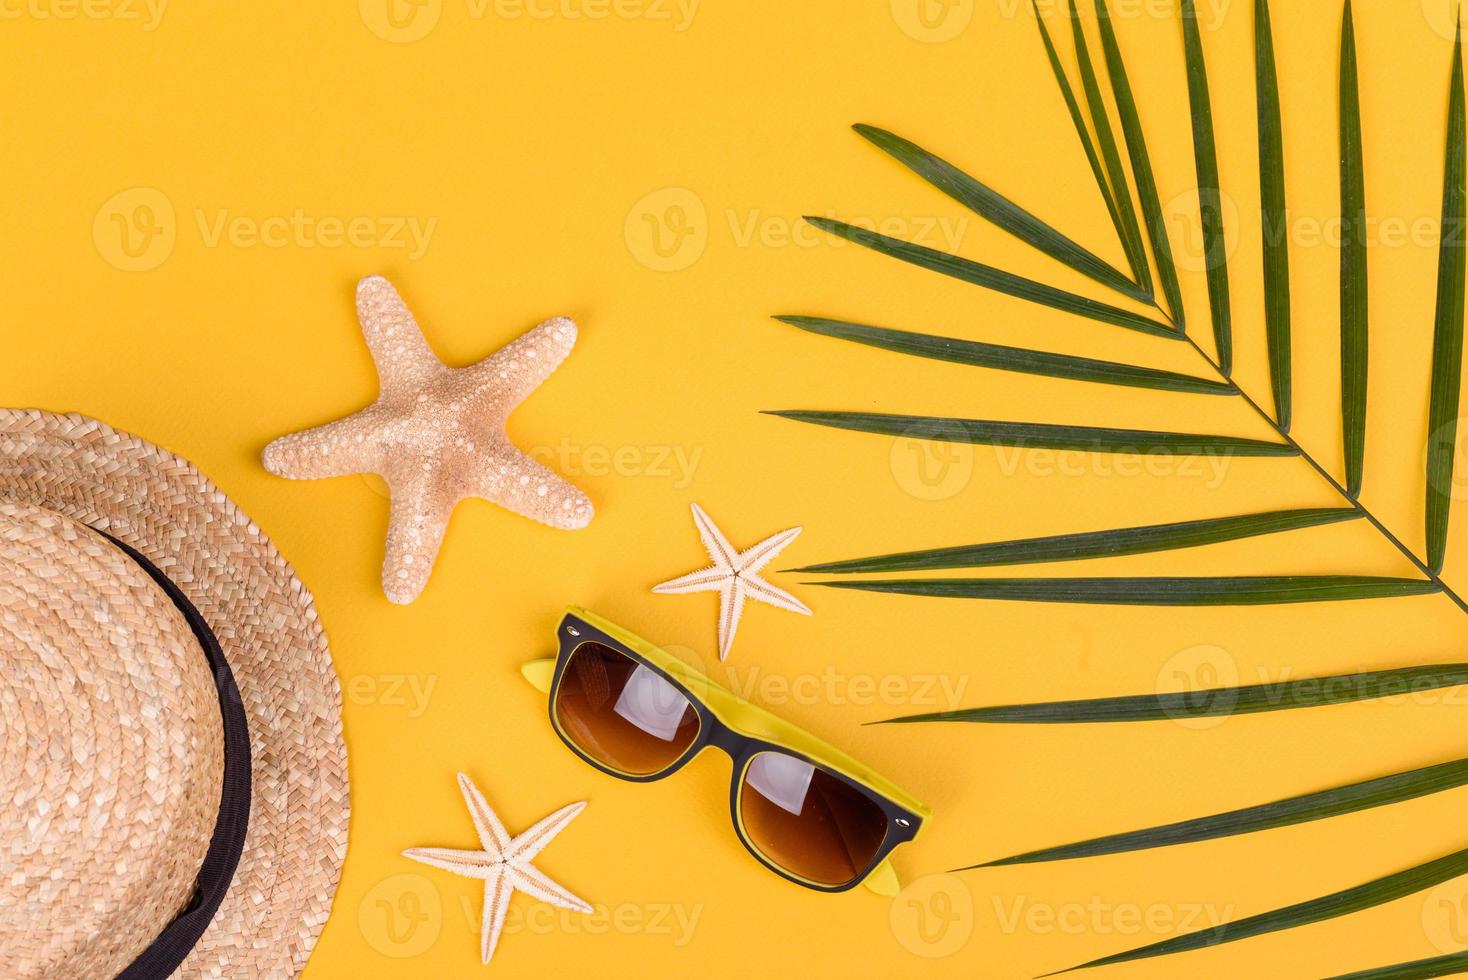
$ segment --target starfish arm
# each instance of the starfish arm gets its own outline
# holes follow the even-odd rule
[[[564,807],[544,818],[514,838],[506,852],[506,860],[517,862],[528,862],[541,852],[567,824],[586,808],[586,802],[579,802]]]
[[[483,455],[483,465],[468,495],[480,497],[525,517],[558,529],[573,530],[584,528],[592,519],[594,508],[589,498],[576,487],[512,445],[506,437],[501,436],[495,443],[493,450]]]
[[[731,571],[736,569],[735,562],[738,556],[737,552],[710,518],[696,502],[691,505],[694,520],[702,542],[716,566]]]
[[[729,654],[742,614],[745,602],[745,585],[741,578],[730,578],[721,590],[718,632],[720,661],[725,660]]]
[[[691,573],[653,586],[652,592],[662,594],[683,594],[706,591],[719,591],[731,576],[729,570],[714,566],[709,568]]]
[[[433,473],[421,470],[403,476],[390,471],[385,474],[391,492],[391,506],[382,577],[383,589],[390,601],[400,604],[410,603],[420,595],[426,585],[442,543],[456,501],[439,487]]]
[[[504,868],[501,864],[485,880],[481,932],[481,949],[482,963],[487,965],[491,960],[507,917],[514,888]]]
[[[382,462],[382,451],[375,435],[381,420],[375,405],[350,416],[316,427],[282,436],[269,443],[262,452],[262,463],[268,472],[289,479],[315,479],[378,471]]]
[[[441,848],[413,848],[403,852],[404,856],[415,861],[468,878],[483,879],[496,870],[502,867],[494,856],[483,851]]]
[[[542,322],[481,362],[464,369],[473,383],[475,390],[492,399],[495,404],[507,412],[522,402],[552,374],[569,355],[577,339],[578,329],[573,321],[564,317],[556,317]]]
[[[370,276],[359,281],[356,297],[358,317],[378,374],[382,397],[387,400],[398,400],[416,395],[423,384],[446,369],[429,345],[411,312],[390,282],[381,276]]]
[[[511,837],[480,791],[466,774],[458,773],[458,784],[471,816],[480,842],[485,851],[497,858],[502,857],[511,844]]]
[[[582,912],[592,912],[591,906],[549,878],[542,871],[527,863],[509,865],[509,877],[515,888],[543,902],[570,910]]]
[[[742,577],[750,598],[790,611],[811,616],[811,610],[792,594],[771,584],[757,575],[747,575]]]
[[[771,536],[738,555],[738,566],[741,572],[748,574],[758,572],[771,561],[801,533],[802,527],[796,527]]]

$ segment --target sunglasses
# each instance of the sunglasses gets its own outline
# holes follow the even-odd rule
[[[736,696],[669,653],[588,611],[572,606],[558,626],[559,655],[523,665],[524,677],[549,696],[550,720],[557,734],[577,755],[601,771],[628,781],[646,782],[667,777],[710,746],[723,750],[734,763],[730,794],[731,817],[738,838],[761,863],[787,879],[818,891],[841,892],[861,883],[882,895],[897,895],[900,883],[887,857],[895,847],[915,837],[930,811],[894,784],[809,733]]]

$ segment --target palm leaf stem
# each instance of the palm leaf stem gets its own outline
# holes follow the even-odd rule
[[[1237,395],[1286,443],[1320,475],[1341,497],[1346,505],[1350,506],[1406,557],[1420,573],[1431,581],[1464,612],[1468,614],[1468,604],[1435,572],[1357,499],[1284,428],[1262,407],[1257,403],[1244,387],[1235,383]],[[1190,336],[1185,336],[1185,340],[1224,381],[1231,380],[1215,359]]]
[[[954,272],[958,260],[903,242],[897,242],[828,219],[806,218],[813,224],[831,233],[904,260],[1040,304],[1066,310],[1147,333],[1186,341],[1217,374],[1222,382],[1231,386],[1257,416],[1314,469],[1340,496],[1353,509],[1399,551],[1423,576],[1440,590],[1464,613],[1468,613],[1468,603],[1444,582],[1437,568],[1439,555],[1431,554],[1431,565],[1420,558],[1409,548],[1349,490],[1290,434],[1287,415],[1282,412],[1283,424],[1262,407],[1230,374],[1226,313],[1222,325],[1215,319],[1215,327],[1222,327],[1214,338],[1219,350],[1217,359],[1206,351],[1192,338],[1179,329],[1183,316],[1182,309],[1166,310],[1154,293],[1146,305],[1161,317],[1160,321],[1146,320],[1121,310],[1098,305],[1082,297],[1064,293],[973,263],[964,262],[964,268]],[[1455,47],[1455,61],[1450,120],[1458,122],[1456,131],[1450,125],[1449,146],[1450,182],[1445,198],[1452,192],[1454,153],[1461,154],[1462,77],[1460,32]],[[1192,47],[1188,55],[1201,76],[1201,51],[1197,48],[1196,25],[1188,22],[1187,17],[1194,16],[1192,0],[1184,0],[1184,29],[1193,35],[1184,39]],[[1195,93],[1190,86],[1196,128],[1200,111],[1207,113],[1206,92],[1202,92],[1203,81]],[[1434,538],[1434,530],[1438,531],[1437,538],[1446,537],[1429,519],[1428,548],[1430,553],[1443,550],[1441,541]],[[1113,83],[1126,79],[1114,71]],[[1434,488],[1429,486],[1429,511]],[[1227,299],[1227,287],[1223,284],[1223,299]],[[1446,526],[1446,520],[1441,518],[1436,525]],[[1145,147],[1139,143],[1138,149],[1145,155]],[[1210,131],[1205,142],[1212,143]],[[1354,483],[1354,476],[1348,476],[1348,482]]]

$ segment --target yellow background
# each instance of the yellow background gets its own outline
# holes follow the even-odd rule
[[[799,522],[786,566],[895,550],[1339,502],[1299,459],[1117,470],[1108,456],[1068,464],[986,449],[920,459],[914,446],[760,416],[759,409],[834,408],[1269,434],[1238,400],[1090,386],[907,359],[803,334],[767,317],[807,312],[1204,373],[1185,347],[1038,309],[822,239],[797,224],[805,212],[875,223],[942,248],[951,231],[964,254],[1099,297],[1097,288],[965,213],[848,131],[859,120],[894,128],[945,155],[1120,265],[1122,258],[1021,0],[934,2],[925,23],[908,0],[705,0],[693,10],[657,0],[430,1],[395,28],[374,2],[169,3],[158,20],[125,0],[4,0],[0,30],[3,113],[0,275],[6,341],[0,379],[5,404],[87,412],[195,460],[266,529],[315,593],[345,688],[353,806],[350,848],[333,914],[306,975],[477,976],[477,886],[404,860],[404,847],[472,843],[453,773],[472,773],[513,831],[578,798],[591,806],[539,859],[545,871],[604,910],[597,918],[542,917],[523,895],[491,969],[499,976],[1029,976],[1349,886],[1462,848],[1461,792],[1317,824],[1179,849],[925,880],[895,905],[862,890],[832,897],[790,886],[748,858],[728,826],[726,761],[712,753],[661,785],[627,785],[595,773],[561,747],[516,665],[549,651],[561,607],[577,601],[697,660],[775,710],[859,755],[933,805],[937,817],[895,860],[904,880],[1065,840],[1207,813],[1461,756],[1461,694],[1222,721],[1090,728],[860,727],[873,719],[947,706],[931,687],[946,678],[964,706],[1132,693],[1459,660],[1465,622],[1445,597],[1242,610],[1101,608],[929,600],[793,587],[816,611],[810,620],[754,605],[724,669],[714,659],[714,596],[653,597],[647,587],[703,560],[687,507],[697,499],[740,546]],[[548,315],[571,314],[583,329],[574,355],[513,419],[510,434],[587,489],[599,512],[587,531],[558,533],[479,503],[460,508],[426,594],[409,608],[390,607],[377,586],[387,502],[365,478],[291,484],[261,470],[258,451],[271,437],[353,411],[375,396],[375,378],[352,311],[354,280],[375,272],[394,279],[448,363],[472,363]],[[1410,226],[1438,215],[1451,23],[1448,0],[1358,1],[1369,210],[1410,230],[1371,251],[1372,364],[1365,501],[1419,552],[1436,238]],[[1275,0],[1295,259],[1297,435],[1339,473],[1336,253],[1308,229],[1335,214],[1337,2]],[[1437,954],[1468,941],[1462,888],[1455,886],[1296,932],[1111,970],[1127,977],[1317,976]],[[1249,3],[1200,0],[1230,215],[1239,379],[1263,401],[1269,391],[1262,333]],[[1191,157],[1178,28],[1162,0],[1113,0],[1177,243],[1186,254]],[[1191,552],[1066,567],[1069,574],[1412,573],[1404,559],[1360,522]],[[254,240],[297,212],[312,219],[366,220],[355,243],[319,229]],[[1456,514],[1446,578],[1468,586],[1468,513]],[[1204,278],[1186,258],[1185,289],[1193,330],[1208,335]],[[394,218],[436,223],[421,255],[394,243]]]

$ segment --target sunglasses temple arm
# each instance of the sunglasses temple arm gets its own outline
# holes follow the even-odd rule
[[[520,668],[523,677],[535,688],[545,694],[549,694],[553,683],[556,663],[556,658],[546,658],[525,663]]]
[[[884,897],[893,898],[897,896],[901,889],[901,883],[890,859],[884,859],[863,881],[866,888],[875,893]]]

